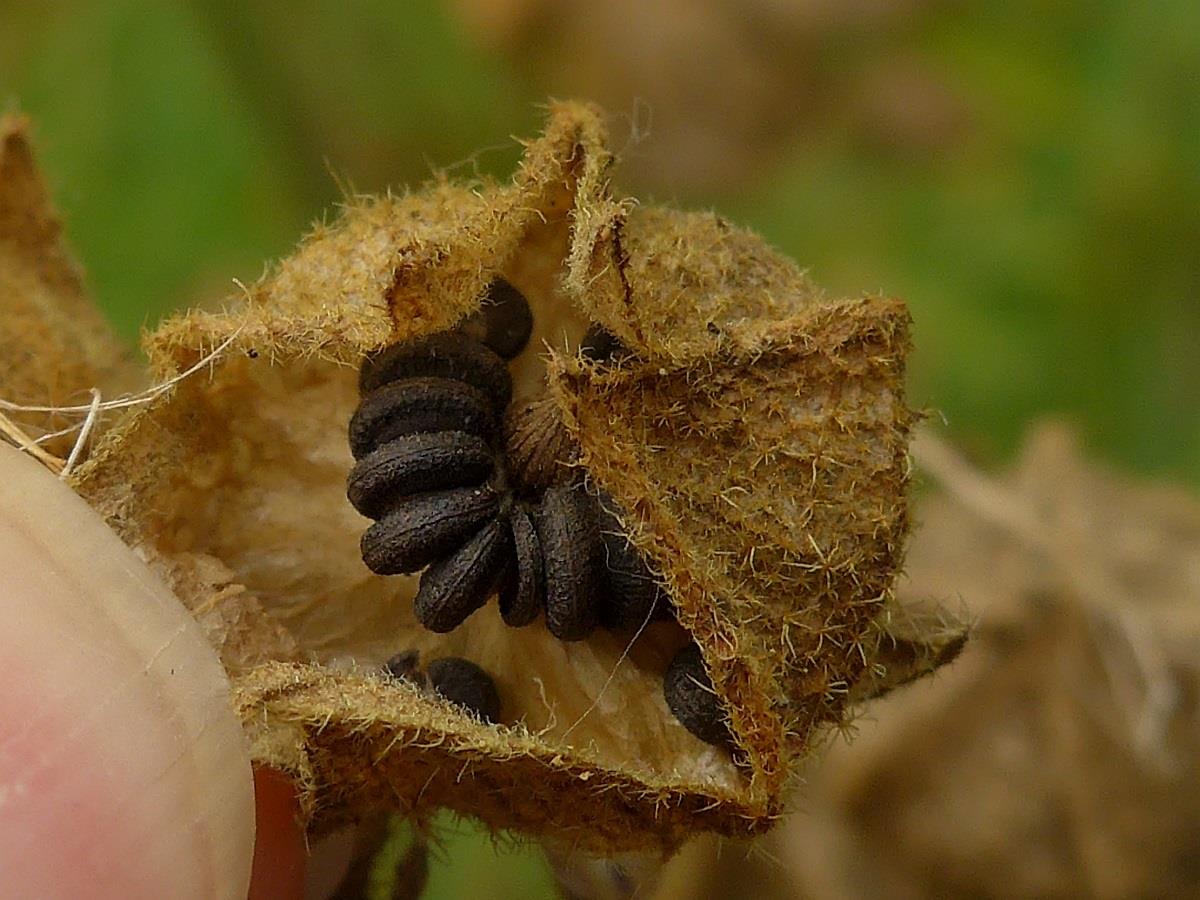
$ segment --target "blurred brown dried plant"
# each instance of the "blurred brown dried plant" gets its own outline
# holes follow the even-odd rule
[[[872,707],[853,743],[836,747],[811,771],[790,818],[755,856],[738,845],[703,844],[686,852],[660,896],[746,896],[762,882],[766,896],[859,897],[1062,897],[1195,896],[1200,889],[1195,853],[1200,819],[1200,502],[1184,490],[1122,478],[1084,459],[1068,429],[1050,423],[1034,429],[1014,470],[994,480],[977,470],[928,432],[914,442],[915,459],[941,491],[925,501],[909,556],[907,598],[961,596],[979,619],[971,642],[956,664]]]
[[[683,194],[727,190],[765,176],[773,158],[791,142],[822,140],[838,132],[852,140],[888,152],[929,154],[955,139],[966,119],[959,99],[906,45],[929,0],[828,0],[724,2],[720,0],[618,0],[603,4],[541,0],[455,0],[454,6],[479,43],[505,56],[538,93],[584,95],[615,111],[626,111],[630,145],[624,151],[624,174],[637,186]]]

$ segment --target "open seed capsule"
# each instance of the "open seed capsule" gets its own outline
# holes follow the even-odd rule
[[[715,692],[709,675],[705,667],[698,645],[693,643],[679,651],[668,666],[664,676],[664,695],[668,706],[679,721],[694,735],[703,741],[716,745],[727,745],[731,740],[725,713]]]
[[[363,515],[377,519],[389,511],[401,497],[455,487],[479,485],[493,472],[494,460],[491,448],[481,438],[462,432],[452,431],[410,435],[388,442],[361,459],[351,471],[348,481],[347,496],[354,507]]]
[[[445,657],[431,661],[426,673],[432,689],[451,702],[463,707],[488,724],[494,724],[500,720],[501,704],[494,680],[481,668],[471,661],[457,657]]]
[[[366,395],[353,415],[349,427],[350,448],[355,458],[360,459],[386,442],[413,434],[458,431],[474,435],[484,440],[492,439],[497,431],[499,418],[490,398],[481,390],[465,382],[453,379],[421,377],[401,379],[382,386]]]
[[[364,533],[360,545],[364,562],[371,571],[385,575],[414,572],[452,552],[499,512],[500,499],[492,489],[485,488],[462,488],[409,497],[397,505]]]
[[[594,499],[579,485],[569,485],[548,488],[538,508],[535,522],[545,567],[546,595],[546,624],[549,631],[560,640],[573,641],[587,637],[598,625],[601,587],[602,546],[597,525]]]
[[[448,556],[432,564],[422,573],[414,604],[415,615],[424,627],[438,633],[446,633],[456,628],[470,615],[484,605],[495,586],[511,553],[511,540],[507,519],[495,518],[484,526],[464,544]]]
[[[430,335],[416,340],[392,345],[376,355],[367,358],[360,369],[359,392],[365,395],[390,382],[410,377],[435,377],[457,379],[478,388],[491,398],[498,412],[508,405],[512,396],[512,380],[504,360],[493,351],[469,336],[454,332]]]

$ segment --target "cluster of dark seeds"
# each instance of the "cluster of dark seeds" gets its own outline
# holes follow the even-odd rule
[[[422,572],[414,604],[415,617],[432,632],[449,633],[496,594],[502,619],[512,627],[529,625],[543,612],[549,632],[562,641],[581,641],[599,627],[626,632],[674,615],[671,602],[620,524],[620,513],[612,497],[589,488],[577,471],[561,465],[562,429],[545,401],[505,414],[513,395],[507,363],[524,349],[532,330],[532,316],[525,298],[506,281],[496,280],[481,311],[453,331],[394,345],[364,362],[359,381],[361,400],[349,426],[349,442],[356,461],[348,482],[348,497],[357,510],[375,521],[360,540],[364,562],[374,572],[385,575]],[[706,726],[698,717],[704,699],[686,700],[692,681],[669,688],[668,704],[690,731],[705,740],[725,725],[715,705]],[[628,353],[615,336],[595,325],[585,334],[580,353],[593,361],[608,362]],[[707,680],[696,653],[700,676]]]
[[[349,426],[350,447],[357,461],[348,480],[348,497],[357,510],[376,521],[361,538],[363,561],[378,574],[422,573],[415,601],[415,615],[426,628],[441,633],[451,631],[488,600],[513,558],[512,499],[506,485],[500,422],[513,394],[506,360],[519,353],[529,339],[532,323],[524,298],[505,282],[494,283],[490,303],[462,329],[392,346],[363,363],[359,381],[361,400]]]
[[[460,657],[445,657],[432,660],[422,672],[419,662],[419,653],[413,649],[394,655],[384,666],[385,673],[396,679],[410,682],[432,690],[447,700],[465,709],[484,722],[492,725],[500,721],[501,703],[493,678],[475,663]]]

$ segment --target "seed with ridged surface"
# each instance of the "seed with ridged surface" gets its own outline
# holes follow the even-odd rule
[[[471,661],[456,657],[445,657],[431,661],[427,669],[427,676],[432,688],[447,700],[463,707],[488,724],[494,724],[500,720],[501,704],[494,680],[481,668]]]
[[[545,607],[547,629],[558,639],[566,641],[580,640],[588,636],[598,624],[601,590],[602,545],[597,525],[594,499],[579,486],[559,486],[546,491],[538,508],[535,523],[545,566]]]
[[[571,465],[578,455],[578,448],[563,425],[561,412],[552,397],[543,396],[533,402],[511,406],[504,416],[505,454],[510,476],[520,495],[530,499],[540,497],[548,487],[566,483],[574,477]]]
[[[499,595],[499,608],[504,622],[513,627],[520,627],[531,623],[536,619],[544,604],[544,566],[541,548],[531,515],[524,506],[518,504],[511,510],[510,519],[514,551],[501,584]]]
[[[347,496],[354,507],[365,516],[377,519],[387,512],[403,496],[449,488],[477,485],[485,481],[492,472],[494,464],[493,453],[487,443],[476,436],[461,432],[438,432],[427,434],[408,435],[386,443],[362,458],[353,468],[348,479]]]
[[[618,630],[638,629],[651,620],[671,618],[671,606],[668,596],[648,566],[643,556],[629,540],[616,513],[616,502],[606,493],[602,493],[598,501],[598,523],[604,547],[605,580],[609,589],[601,609],[601,622],[607,628]]]
[[[487,487],[448,490],[407,498],[365,532],[360,543],[364,563],[375,573],[386,575],[414,572],[454,551],[500,510],[500,497]]]
[[[359,391],[365,395],[390,382],[411,377],[441,377],[463,381],[485,392],[492,400],[497,410],[502,410],[511,401],[512,381],[504,360],[493,351],[469,336],[454,332],[436,334],[393,345],[366,359],[360,368]]]
[[[382,444],[403,436],[428,432],[460,431],[490,440],[497,431],[499,418],[490,398],[482,391],[462,381],[444,378],[408,378],[386,384],[365,396],[353,416],[348,429],[351,451],[357,460]]]
[[[422,575],[414,603],[414,614],[424,627],[436,633],[447,633],[457,627],[470,615],[485,604],[497,583],[511,552],[511,539],[507,519],[496,518],[486,524],[464,544],[448,556],[430,565]]]
[[[705,667],[698,645],[691,644],[679,651],[670,663],[664,675],[664,696],[668,706],[677,719],[694,735],[703,741],[716,745],[728,745],[731,739],[724,711],[713,689],[710,677]]]
[[[532,332],[533,318],[527,299],[516,288],[504,279],[496,279],[489,286],[481,309],[462,323],[460,330],[466,334],[479,340],[504,359],[513,359],[526,347]]]

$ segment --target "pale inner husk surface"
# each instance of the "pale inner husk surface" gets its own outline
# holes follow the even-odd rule
[[[187,473],[193,498],[179,507],[189,512],[173,521],[160,547],[169,553],[208,553],[222,560],[295,639],[304,657],[338,669],[374,671],[399,650],[418,649],[424,662],[443,655],[465,656],[494,676],[504,705],[504,723],[523,726],[554,747],[576,747],[600,762],[652,776],[706,786],[720,793],[734,792],[741,778],[727,751],[700,743],[672,716],[662,695],[662,675],[672,655],[688,640],[682,628],[670,623],[652,623],[639,635],[598,630],[584,642],[562,643],[547,633],[542,619],[520,630],[504,625],[494,599],[450,635],[436,635],[421,627],[411,612],[418,576],[379,577],[362,564],[358,542],[369,523],[345,500],[345,481],[353,462],[346,440],[346,425],[358,401],[355,368],[318,359],[275,366],[263,358],[237,358],[224,364],[204,391],[206,443],[213,469]],[[560,351],[575,344],[588,323],[556,289],[565,233],[561,222],[535,228],[504,274],[526,294],[535,312],[535,333],[526,352],[513,363],[517,403],[541,393],[546,345]]]

